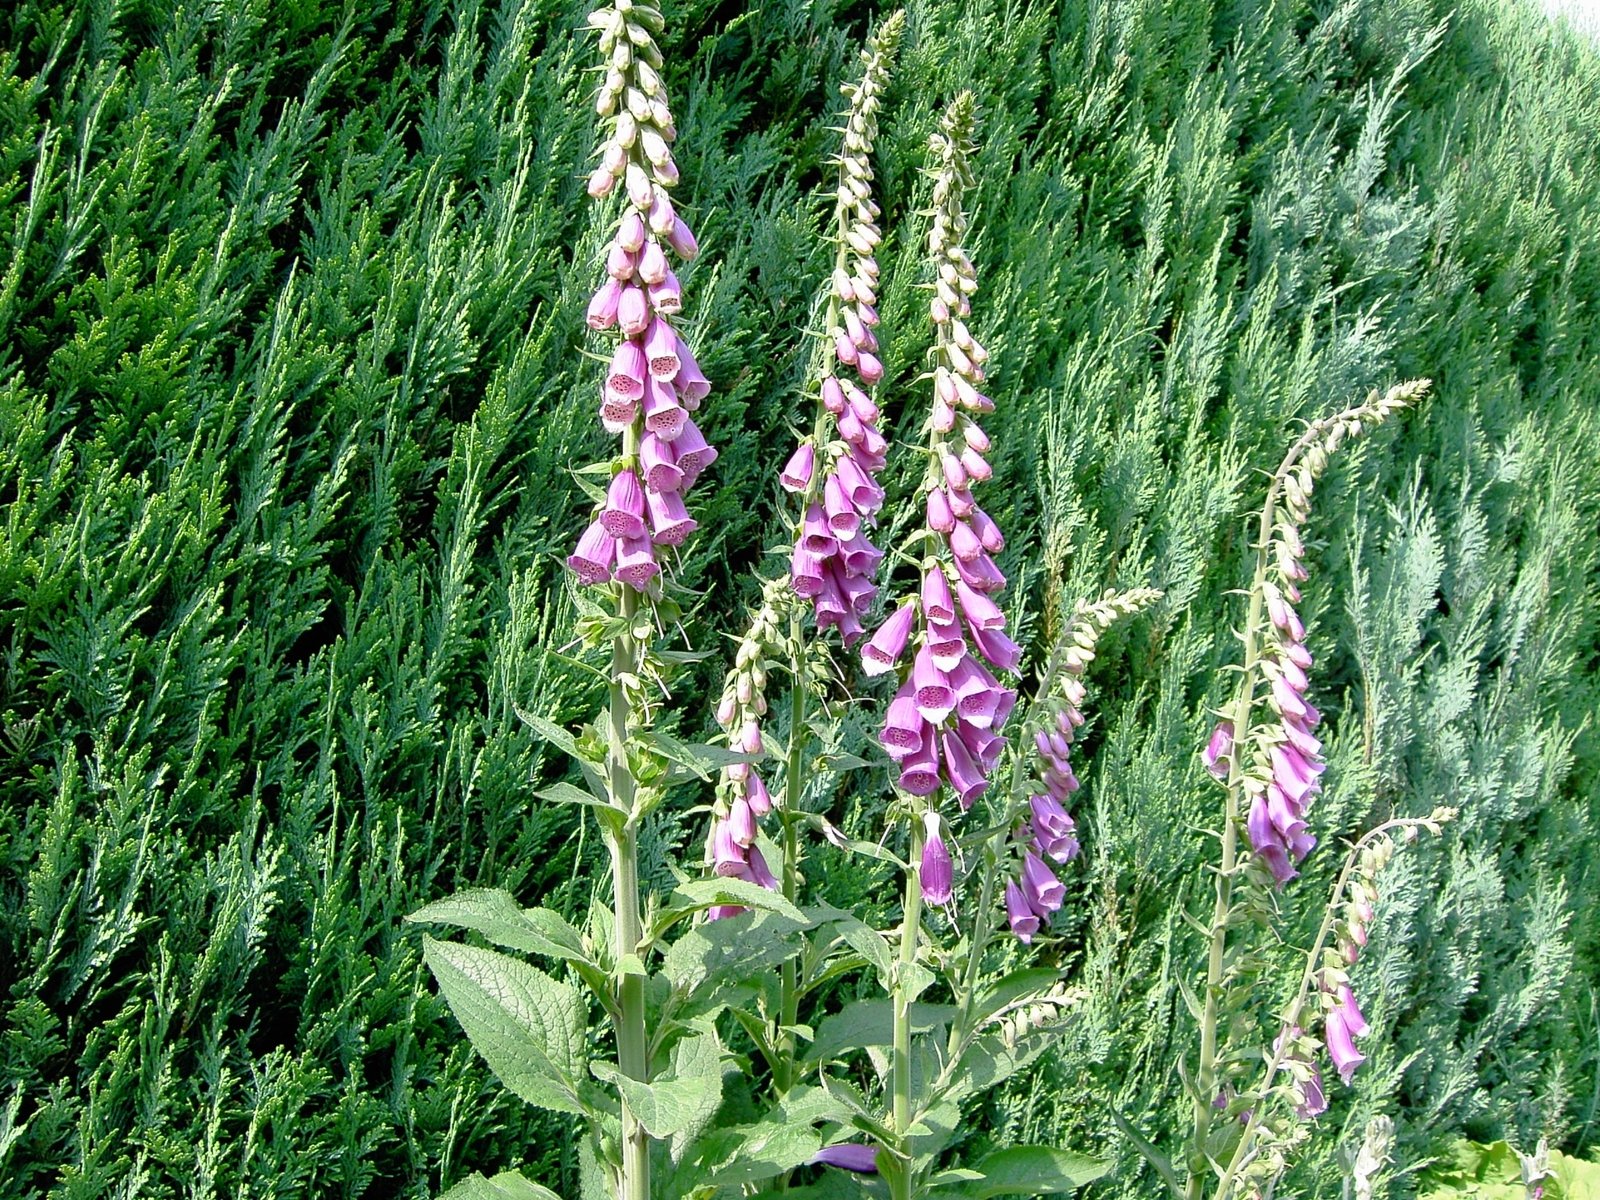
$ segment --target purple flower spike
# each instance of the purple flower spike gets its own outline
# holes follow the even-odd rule
[[[810,485],[814,467],[815,450],[810,442],[805,442],[798,447],[780,474],[780,484],[788,491],[794,494],[803,494]]]
[[[608,490],[606,506],[599,519],[609,533],[618,538],[635,539],[642,537],[645,532],[644,519],[645,507],[643,494],[637,476],[631,471],[625,471],[614,476]]]
[[[1233,725],[1231,721],[1224,720],[1219,722],[1213,731],[1207,745],[1202,753],[1202,758],[1208,772],[1220,781],[1225,781],[1229,773],[1229,761],[1233,745]]]
[[[1039,856],[1031,851],[1026,852],[1022,877],[1022,885],[1025,897],[1035,913],[1043,920],[1059,909],[1064,901],[1064,886]]]
[[[609,580],[616,554],[615,539],[604,527],[600,521],[596,520],[588,526],[578,543],[573,554],[568,557],[567,564],[584,584],[598,584]]]
[[[874,1147],[856,1144],[842,1143],[823,1148],[809,1161],[809,1165],[827,1165],[862,1174],[876,1174],[878,1170],[876,1159],[876,1151]]]
[[[1030,944],[1033,936],[1040,929],[1040,919],[1031,906],[1022,888],[1015,882],[1008,882],[1005,889],[1005,906],[1010,927],[1013,933],[1025,944]]]
[[[862,664],[864,672],[871,677],[885,674],[897,666],[908,639],[916,613],[916,604],[914,600],[908,600],[889,616],[862,649]]]
[[[926,836],[919,871],[919,882],[923,901],[933,905],[948,905],[953,895],[953,870],[950,856],[940,832],[940,817],[931,811],[923,815]]]
[[[1347,1024],[1343,1010],[1337,1007],[1328,1013],[1325,1022],[1325,1037],[1329,1055],[1343,1082],[1348,1086],[1355,1069],[1367,1059],[1354,1046],[1351,1030]]]

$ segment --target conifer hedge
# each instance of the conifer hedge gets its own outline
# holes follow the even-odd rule
[[[14,0],[0,12],[0,1196],[428,1197],[470,1170],[513,1166],[575,1196],[575,1149],[556,1119],[505,1101],[432,988],[404,914],[456,887],[482,883],[568,910],[589,904],[599,848],[531,790],[565,770],[517,711],[574,718],[595,708],[601,683],[564,653],[573,617],[560,563],[587,506],[568,468],[601,453],[582,315],[602,233],[582,197],[591,122],[583,7],[564,0]],[[1332,741],[1319,833],[1329,845],[1398,809],[1462,808],[1450,835],[1399,859],[1361,972],[1375,1066],[1337,1100],[1293,1186],[1337,1195],[1338,1153],[1377,1112],[1396,1117],[1401,1166],[1415,1166],[1452,1133],[1591,1152],[1600,1136],[1600,746],[1593,718],[1600,696],[1600,53],[1526,7],[1467,1],[917,0],[884,118],[886,414],[896,415],[920,368],[915,282],[923,145],[941,101],[970,86],[983,114],[974,246],[985,264],[997,469],[985,503],[1008,532],[1020,640],[1048,635],[1075,598],[1115,585],[1165,588],[1159,607],[1106,645],[1090,674],[1099,704],[1084,744],[1083,868],[1070,874],[1064,957],[1082,991],[1068,1049],[989,1106],[986,1126],[1114,1156],[1118,1167],[1086,1195],[1148,1197],[1155,1185],[1107,1109],[1160,1142],[1182,1117],[1176,1059],[1190,1022],[1178,988],[1199,940],[1181,919],[1214,801],[1196,757],[1222,694],[1259,475],[1296,423],[1397,378],[1432,377],[1432,401],[1332,467],[1321,490],[1310,611]],[[685,0],[666,10],[683,188],[705,253],[683,277],[692,339],[716,388],[706,432],[720,448],[682,579],[704,592],[693,622],[703,643],[737,628],[752,589],[825,258],[817,193],[839,83],[873,9],[825,0],[748,6]],[[711,666],[677,695],[685,731],[707,734]],[[650,830],[655,848],[693,844],[699,819],[680,814]]]

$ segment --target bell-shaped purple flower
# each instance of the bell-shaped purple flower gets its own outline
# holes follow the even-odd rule
[[[903,686],[891,701],[887,712],[884,726],[880,733],[880,742],[889,757],[901,762],[911,753],[921,748],[927,727],[916,705],[910,684]]]
[[[1057,798],[1046,794],[1037,794],[1030,797],[1033,832],[1036,846],[1041,854],[1062,863],[1076,856],[1080,848],[1075,835],[1075,823]]]
[[[921,591],[922,609],[929,621],[948,623],[954,620],[955,608],[948,581],[941,566],[935,563],[928,566],[924,573]]]
[[[580,538],[573,554],[568,557],[567,564],[583,583],[591,585],[609,581],[616,554],[615,539],[605,528],[601,521],[597,520],[588,526]]]
[[[632,471],[623,471],[614,476],[608,489],[606,505],[600,517],[601,522],[614,537],[632,539],[642,537],[645,532],[644,519],[645,509],[644,496],[637,477]]]
[[[945,730],[940,739],[949,785],[957,795],[961,807],[965,812],[988,788],[988,779],[972,757],[966,745],[955,730]]]
[[[697,526],[697,522],[689,516],[680,495],[675,492],[645,491],[646,507],[649,515],[653,541],[660,545],[679,546]]]
[[[936,725],[942,723],[955,707],[956,696],[945,673],[939,669],[933,661],[930,650],[924,645],[917,653],[913,663],[911,681],[915,690],[914,697],[917,709],[925,720]]]
[[[872,1146],[842,1143],[822,1148],[809,1161],[809,1165],[825,1165],[863,1174],[876,1174],[878,1170],[876,1159],[876,1149]]]
[[[925,837],[919,871],[919,881],[922,899],[931,905],[945,905],[951,903],[953,892],[953,871],[951,858],[940,831],[940,819],[936,813],[930,811],[923,814]]]
[[[901,771],[898,782],[900,788],[913,795],[924,796],[933,794],[940,785],[939,762],[937,751],[937,740],[929,729],[921,739],[920,747],[905,755],[901,762]]]
[[[1022,876],[1022,890],[1029,904],[1041,918],[1046,918],[1059,909],[1064,901],[1064,887],[1056,876],[1037,854],[1029,850],[1025,854]]]
[[[639,590],[643,590],[660,572],[659,564],[655,561],[652,543],[641,531],[641,536],[634,538],[619,538],[617,562],[613,573],[615,578]]]
[[[1355,1070],[1367,1058],[1354,1047],[1351,1030],[1347,1023],[1343,1009],[1336,1007],[1328,1012],[1325,1019],[1325,1040],[1330,1057],[1343,1082],[1348,1085]]]
[[[1223,720],[1216,725],[1202,754],[1204,764],[1209,773],[1220,781],[1225,781],[1229,773],[1229,761],[1233,746],[1233,725],[1231,721]]]
[[[1040,918],[1029,902],[1022,888],[1015,882],[1008,882],[1005,889],[1005,906],[1009,925],[1013,933],[1025,944],[1030,944],[1033,936],[1040,929]]]
[[[780,474],[780,484],[788,491],[794,494],[803,494],[810,485],[814,467],[815,448],[809,441],[800,445],[791,456]]]
[[[1010,672],[1017,672],[1021,661],[1021,648],[1001,630],[990,630],[971,628],[969,633],[980,654],[995,668]]]
[[[916,613],[916,604],[914,600],[907,600],[886,619],[862,650],[862,668],[868,676],[877,676],[887,673],[896,667],[903,652],[911,631]]]

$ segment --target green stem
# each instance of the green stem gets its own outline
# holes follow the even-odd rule
[[[910,1162],[909,1129],[912,1123],[911,1069],[911,996],[907,982],[916,959],[921,917],[921,892],[918,870],[922,851],[923,833],[920,821],[914,815],[911,820],[911,843],[907,861],[900,956],[894,980],[893,1011],[893,1056],[891,1068],[892,1104],[892,1127],[902,1159],[899,1170],[892,1176],[892,1200],[911,1200],[914,1181]]]
[[[637,828],[634,815],[635,785],[628,759],[628,729],[632,706],[621,680],[636,673],[637,646],[632,632],[639,596],[625,583],[620,589],[619,617],[622,627],[613,639],[609,692],[607,769],[611,801],[623,815],[621,826],[609,835],[614,890],[617,1015],[615,1026],[619,1070],[626,1076],[641,1081],[648,1081],[648,1046],[646,1024],[644,977],[635,957],[642,937],[638,875]],[[621,1109],[623,1163],[618,1200],[650,1200],[649,1136],[624,1098]],[[637,431],[631,428],[624,434],[623,457],[631,463],[636,453]]]
[[[805,743],[805,707],[803,621],[800,607],[792,609],[790,629],[791,663],[791,710],[783,801],[779,811],[783,837],[782,887],[785,899],[793,903],[798,899],[798,826]],[[795,1084],[795,1047],[792,1029],[798,1020],[799,990],[798,967],[792,956],[783,963],[781,983],[780,1028],[775,1039],[776,1060],[773,1064],[774,1083],[779,1096],[786,1095]],[[780,1185],[787,1188],[786,1175]]]
[[[1238,837],[1244,786],[1243,752],[1248,740],[1260,655],[1260,628],[1264,606],[1263,589],[1278,477],[1274,477],[1261,513],[1257,561],[1244,631],[1244,659],[1242,676],[1230,717],[1235,735],[1230,753],[1220,859],[1210,934],[1203,1013],[1200,1029],[1201,1041],[1194,1102],[1193,1131],[1187,1190],[1188,1200],[1202,1200],[1206,1180],[1211,1177],[1207,1142],[1213,1118],[1217,1079],[1219,1009],[1226,958],[1227,934],[1232,922],[1233,885],[1238,866]]]

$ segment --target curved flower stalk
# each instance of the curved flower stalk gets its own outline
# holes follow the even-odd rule
[[[1138,588],[1120,593],[1109,589],[1098,603],[1079,601],[1073,620],[1046,669],[1025,722],[1019,786],[1028,789],[1027,813],[1012,814],[1012,819],[1024,819],[1027,825],[1018,828],[1013,840],[1019,862],[1016,878],[1005,885],[1004,906],[1011,931],[1026,945],[1048,922],[1064,901],[1064,889],[1048,863],[1064,864],[1079,854],[1075,823],[1066,806],[1080,786],[1069,758],[1077,731],[1085,721],[1082,707],[1087,693],[1082,677],[1101,637],[1116,620],[1143,610],[1163,594],[1158,589]]]
[[[1409,845],[1424,831],[1436,836],[1458,814],[1454,808],[1440,807],[1424,818],[1395,818],[1368,832],[1350,848],[1294,993],[1278,1019],[1280,1032],[1269,1054],[1259,1083],[1226,1107],[1237,1115],[1240,1130],[1231,1150],[1206,1173],[1216,1181],[1215,1200],[1266,1193],[1288,1164],[1289,1153],[1306,1138],[1305,1124],[1328,1108],[1322,1072],[1317,1059],[1319,1040],[1301,1027],[1309,1016],[1321,1015],[1332,1064],[1345,1083],[1363,1058],[1349,1042],[1367,1027],[1351,993],[1345,968],[1354,962],[1357,940],[1364,942],[1379,877],[1399,847],[1394,836]],[[1307,1013],[1315,989],[1318,1013]],[[1191,1175],[1190,1192],[1198,1193]]]
[[[881,241],[871,162],[880,100],[904,26],[904,13],[896,11],[881,24],[863,52],[861,79],[840,89],[848,102],[835,195],[836,258],[827,296],[824,357],[814,429],[798,446],[779,477],[783,487],[800,498],[800,516],[790,562],[790,582],[797,595],[811,602],[818,630],[837,627],[847,647],[862,635],[861,617],[871,610],[876,594],[875,575],[883,554],[867,537],[885,497],[876,477],[885,465],[886,441],[878,429],[879,410],[868,392],[884,374],[876,335],[879,270],[874,252]]]
[[[1229,980],[1238,977],[1243,959],[1228,949],[1228,932],[1235,924],[1235,889],[1241,882],[1281,888],[1316,843],[1306,818],[1324,769],[1316,728],[1321,716],[1306,699],[1312,660],[1305,646],[1306,630],[1295,609],[1306,574],[1302,536],[1315,484],[1333,453],[1347,440],[1371,430],[1424,395],[1430,383],[1422,379],[1370,394],[1364,402],[1312,424],[1292,446],[1269,483],[1258,526],[1257,561],[1243,633],[1244,659],[1237,691],[1201,754],[1205,766],[1227,789],[1200,1030],[1201,1042],[1195,1089],[1192,1158],[1203,1163],[1211,1153],[1210,1136],[1215,1110],[1210,1100],[1232,1087],[1219,1077],[1222,999]],[[1365,1024],[1352,996],[1335,981],[1323,1031],[1336,1067],[1346,1082],[1360,1057],[1350,1040]],[[1191,1171],[1186,1196],[1200,1200],[1210,1168]],[[1240,824],[1249,840],[1250,853],[1240,856]],[[1301,1025],[1297,1016],[1279,1028]]]
[[[652,35],[664,27],[657,9],[623,0],[616,7],[602,7],[589,14],[608,64],[595,106],[607,129],[599,150],[601,160],[588,180],[588,194],[601,201],[621,187],[627,202],[606,254],[605,279],[589,303],[586,323],[596,332],[619,331],[601,389],[600,418],[606,429],[623,440],[606,498],[567,563],[583,584],[621,583],[636,592],[652,591],[661,572],[657,547],[680,545],[696,527],[682,496],[718,454],[705,441],[692,417],[709,391],[708,382],[672,322],[682,307],[682,290],[667,253],[687,262],[699,252],[694,235],[673,206],[669,192],[680,179],[670,148],[677,135],[659,72],[663,59]]]

